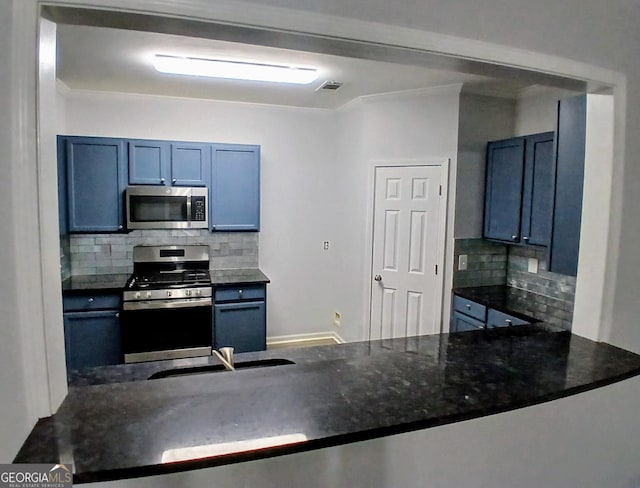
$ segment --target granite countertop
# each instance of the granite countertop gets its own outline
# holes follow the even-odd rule
[[[452,289],[454,294],[494,309],[532,322],[539,322],[539,319],[531,315],[527,308],[531,301],[526,299],[526,295],[528,292],[505,285],[494,285],[490,286],[484,286],[457,288]]]
[[[131,274],[105,274],[103,275],[74,275],[62,281],[62,290],[65,295],[71,295],[88,291],[102,291],[106,293],[111,292],[115,292],[120,293],[124,287]]]
[[[89,291],[101,291],[106,293],[115,292],[121,292],[130,276],[130,274],[105,274],[103,275],[77,275],[69,277],[62,281],[62,290],[65,295],[69,295],[78,294]],[[269,278],[259,269],[255,268],[239,268],[237,269],[224,269],[210,270],[211,280],[213,286],[258,284],[265,284],[270,282]]]
[[[73,463],[75,484],[174,472],[270,457],[436,426],[498,413],[568,396],[640,374],[640,356],[606,344],[593,342],[567,332],[550,332],[537,325],[295,349],[284,349],[236,355],[236,364],[252,359],[285,358],[296,364],[146,380],[152,370],[208,364],[213,358],[167,361],[94,370],[73,383],[94,385],[72,387],[56,415],[39,421],[13,462],[19,463]]]
[[[269,278],[259,269],[255,268],[240,268],[236,269],[224,269],[210,270],[212,286],[236,285],[240,285],[268,283],[270,282]]]

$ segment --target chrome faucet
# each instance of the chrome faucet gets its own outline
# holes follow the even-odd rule
[[[233,355],[234,351],[234,347],[223,347],[218,351],[212,348],[212,354],[216,356],[228,371],[235,371]]]

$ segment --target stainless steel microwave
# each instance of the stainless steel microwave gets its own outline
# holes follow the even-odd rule
[[[170,187],[137,185],[139,186],[128,186],[125,192],[127,229],[131,230],[140,229],[208,229],[208,189],[199,187]]]

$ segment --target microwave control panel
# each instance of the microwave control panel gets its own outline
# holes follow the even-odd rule
[[[205,198],[204,196],[191,196],[191,221],[206,221]]]

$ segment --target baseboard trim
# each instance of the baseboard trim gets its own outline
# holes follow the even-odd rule
[[[333,340],[337,344],[341,344],[346,342],[340,335],[332,331],[316,333],[300,334],[267,337],[267,346],[274,345],[292,344],[323,340]]]

